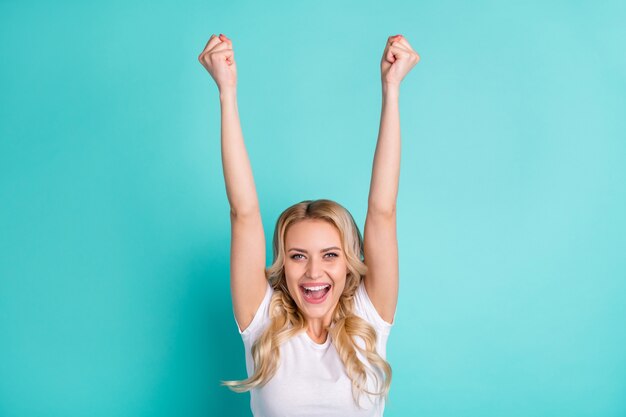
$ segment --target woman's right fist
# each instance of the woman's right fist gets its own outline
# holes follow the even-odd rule
[[[213,34],[210,38],[204,49],[200,54],[198,58],[200,62],[214,79],[220,92],[224,89],[236,88],[237,78],[236,64],[234,58],[234,52],[232,48],[232,41],[222,34],[218,37]]]

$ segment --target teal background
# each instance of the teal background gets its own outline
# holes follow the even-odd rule
[[[196,1],[22,2],[1,0],[0,11],[0,416],[249,416],[249,395],[229,392],[218,381],[245,377],[243,347],[233,318],[228,285],[230,226],[219,149],[220,117],[217,87],[197,58],[211,34],[224,33],[232,39],[239,72],[239,110],[254,172],[268,241],[278,214],[286,207],[303,199],[332,198],[347,207],[363,228],[372,161],[380,115],[380,60],[388,35],[403,34],[423,59],[403,81],[400,100],[403,153],[398,206],[401,294],[387,353],[395,374],[385,416],[626,416],[626,52],[625,2],[560,1],[296,2],[204,2]]]

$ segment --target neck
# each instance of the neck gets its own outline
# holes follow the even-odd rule
[[[319,318],[320,319],[314,319],[308,320],[307,334],[309,335],[311,339],[320,344],[324,343],[326,341],[328,332],[326,329],[327,326],[324,323],[323,319]]]
[[[317,317],[313,318],[309,317],[306,317],[307,327],[307,333],[310,337],[313,340],[317,343],[321,344],[325,342],[327,338],[328,333],[327,328],[331,325],[337,305],[336,305],[323,317]]]

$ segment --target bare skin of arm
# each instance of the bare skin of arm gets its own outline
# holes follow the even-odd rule
[[[378,313],[385,321],[392,323],[397,304],[399,285],[398,249],[396,226],[396,206],[400,169],[401,142],[399,104],[400,82],[419,60],[419,56],[402,36],[389,37],[381,63],[382,93],[382,106],[380,128],[374,157],[366,220],[364,231],[364,256],[368,271],[364,281],[367,293]]]
[[[245,145],[239,116],[237,100],[236,65],[231,41],[223,35],[217,36],[213,35],[200,55],[199,60],[212,76],[218,85],[221,110],[221,155],[227,195],[230,207],[231,233],[230,272],[231,293],[235,317],[242,331],[248,327],[264,296],[267,284],[265,276],[265,237],[252,170]]]

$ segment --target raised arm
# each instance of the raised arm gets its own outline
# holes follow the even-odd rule
[[[397,303],[399,281],[398,250],[396,227],[396,205],[399,181],[401,148],[399,102],[400,83],[404,77],[419,60],[419,56],[402,36],[389,37],[381,62],[382,98],[382,106],[380,126],[373,164],[371,182],[368,200],[368,207],[364,231],[364,256],[368,271],[364,282],[368,295],[379,314],[385,321],[392,323]]]
[[[265,240],[258,200],[251,167],[245,146],[238,112],[236,66],[231,40],[222,35],[218,36],[212,35],[204,50],[198,58],[217,83],[221,107],[221,155],[227,196],[230,207],[231,231],[231,250],[230,259],[231,293],[235,317],[242,331],[248,327],[265,294],[267,282],[265,278]]]

